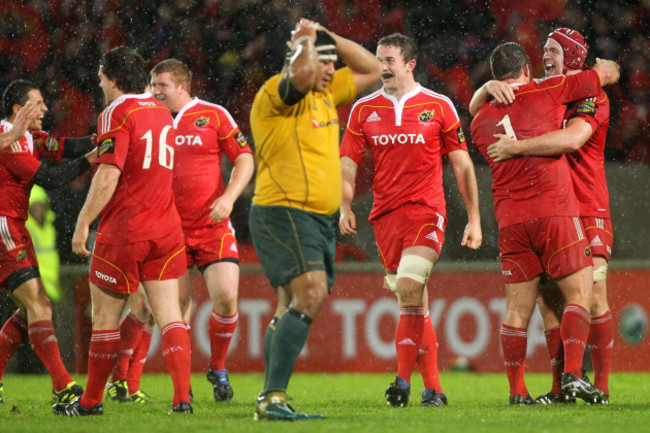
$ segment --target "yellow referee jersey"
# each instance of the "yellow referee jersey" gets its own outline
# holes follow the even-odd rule
[[[356,87],[351,70],[346,67],[336,71],[326,91],[322,93],[310,91],[299,103],[289,106],[282,101],[279,94],[279,84],[283,75],[278,74],[265,82],[255,97],[250,115],[257,167],[256,183],[253,204],[265,206],[287,206],[324,215],[331,215],[338,210],[341,200],[341,173],[339,155],[339,122],[336,107],[352,102],[356,97]]]

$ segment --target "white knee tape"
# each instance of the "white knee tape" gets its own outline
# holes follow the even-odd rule
[[[389,274],[386,274],[384,280],[384,288],[385,288],[393,292],[393,293],[397,293],[396,283],[397,277],[397,275],[393,273]]]
[[[607,275],[608,265],[605,265],[593,270],[593,282],[594,284],[599,282],[602,281],[606,280]]]
[[[401,257],[396,276],[398,278],[409,278],[421,284],[426,284],[431,271],[433,269],[434,263],[418,255],[405,255]]]

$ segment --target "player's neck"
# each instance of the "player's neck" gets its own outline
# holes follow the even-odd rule
[[[414,91],[417,87],[417,82],[413,79],[399,86],[395,89],[385,89],[386,92],[398,101],[402,99],[406,95]]]
[[[173,107],[170,107],[171,111],[176,113],[181,111],[187,104],[191,102],[193,98],[188,94],[189,95],[184,95],[178,98],[178,104],[172,108]]]

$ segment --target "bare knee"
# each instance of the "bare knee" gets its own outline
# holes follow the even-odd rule
[[[313,282],[293,290],[293,301],[290,305],[311,317],[315,317],[324,304],[328,297],[328,293],[327,284],[324,282]]]
[[[221,288],[212,290],[211,291],[211,300],[214,308],[217,313],[226,316],[232,316],[237,310],[237,288]]]
[[[409,306],[422,306],[424,285],[409,278],[401,278],[397,280],[397,291],[400,307]]]

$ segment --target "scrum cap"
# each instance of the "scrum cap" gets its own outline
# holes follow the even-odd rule
[[[581,69],[584,65],[587,55],[588,49],[588,45],[585,41],[583,36],[577,31],[567,28],[560,28],[555,30],[548,35],[548,38],[555,41],[562,47],[563,57],[563,72],[565,73],[569,70]]]

